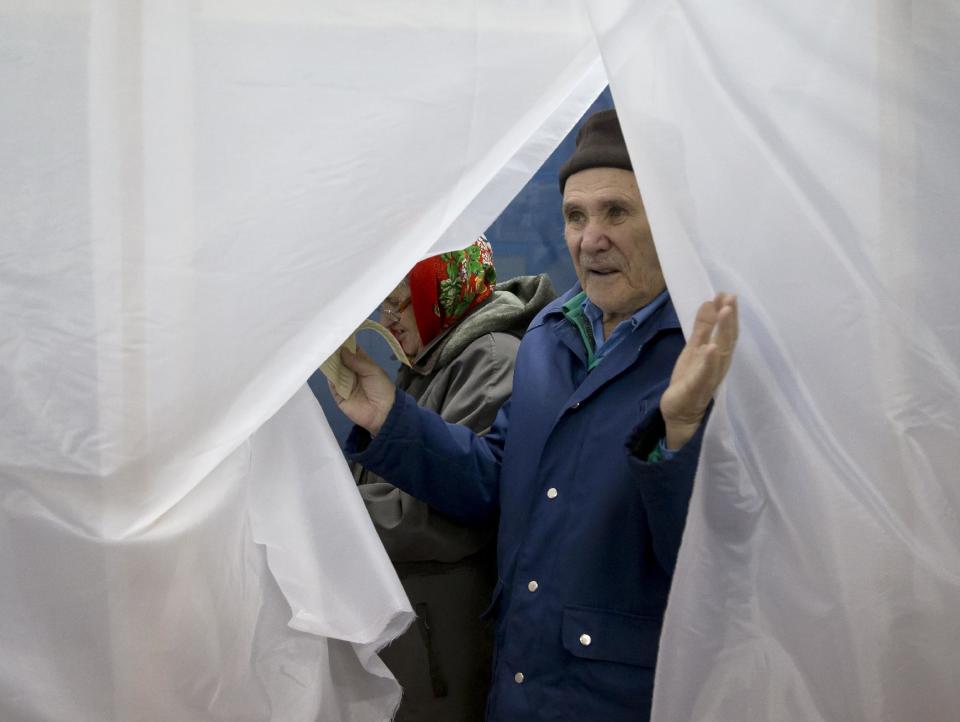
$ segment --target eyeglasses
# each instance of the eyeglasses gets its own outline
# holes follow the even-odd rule
[[[412,298],[408,296],[407,298],[397,304],[390,301],[384,301],[380,307],[380,314],[391,323],[399,322],[402,312],[411,304]]]

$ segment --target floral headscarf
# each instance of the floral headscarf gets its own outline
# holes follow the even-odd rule
[[[454,325],[491,295],[495,287],[496,274],[494,266],[492,248],[482,234],[474,243],[462,250],[445,253],[425,259],[414,266],[408,277],[412,304],[421,341],[425,345],[434,339],[444,330]]]

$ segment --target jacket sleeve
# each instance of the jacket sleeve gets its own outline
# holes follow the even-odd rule
[[[628,445],[630,461],[639,485],[647,515],[647,522],[651,532],[653,551],[659,565],[669,576],[673,574],[682,538],[707,419],[703,421],[695,435],[681,448],[666,458],[653,462],[648,461],[651,453],[665,433],[662,417],[658,411],[651,423],[636,431]]]
[[[520,341],[514,336],[504,333],[488,333],[475,340],[448,366],[448,380],[438,412],[445,421],[465,426],[479,434],[487,433],[493,423],[500,408],[511,395],[516,357]]]
[[[363,463],[360,492],[390,557],[395,561],[455,561],[474,553],[488,543],[494,532],[490,524],[467,527],[458,522],[468,521],[474,526],[478,515],[490,516],[482,510],[489,502],[490,491],[484,491],[480,502],[459,502],[470,506],[469,519],[457,511],[455,520],[438,510],[444,509],[443,502],[428,504],[384,479],[403,475],[403,464],[378,475],[370,465],[371,455],[377,452],[378,444],[369,445],[360,455],[355,454],[369,437],[362,430],[356,429],[347,448],[357,462]],[[447,374],[449,380],[444,391],[439,415],[447,422],[464,426],[481,433],[488,431],[497,416],[497,412],[510,395],[518,340],[510,335],[497,333],[483,336],[465,349],[451,364]],[[421,471],[425,475],[440,473],[430,486],[440,488],[460,483],[442,466],[436,471]],[[388,441],[390,432],[389,419],[377,440]],[[497,444],[505,424],[505,419],[491,440]],[[476,449],[486,455],[486,443],[477,440]],[[403,461],[409,461],[409,454],[405,453]]]

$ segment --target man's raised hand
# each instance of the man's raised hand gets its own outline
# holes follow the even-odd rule
[[[666,444],[668,449],[679,449],[695,434],[718,387],[729,369],[738,333],[738,315],[736,297],[732,294],[718,293],[715,298],[702,304],[697,314],[691,336],[675,364],[668,387],[661,398],[660,407],[666,428]]]

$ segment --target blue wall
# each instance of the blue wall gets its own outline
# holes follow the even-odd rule
[[[573,153],[576,133],[585,118],[600,110],[613,107],[612,99],[607,88],[572,130],[485,234],[493,246],[498,277],[506,279],[518,275],[548,273],[559,293],[572,286],[576,279],[563,239],[563,227],[558,179],[559,167]]]
[[[576,132],[586,117],[599,110],[614,107],[608,88],[598,98],[570,134],[566,137],[522,190],[485,233],[493,248],[498,278],[506,279],[519,275],[548,273],[559,294],[573,285],[576,279],[563,239],[561,200],[557,179],[560,166],[571,154],[574,148]],[[349,431],[349,423],[332,400],[324,378],[318,371],[308,381],[321,404],[337,438],[342,442]],[[390,359],[384,343],[375,340],[370,346],[362,345],[390,373],[395,372],[397,364]]]

